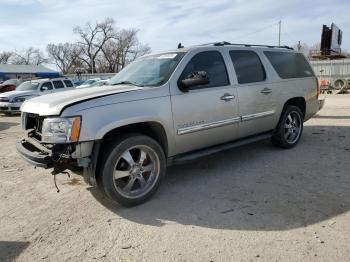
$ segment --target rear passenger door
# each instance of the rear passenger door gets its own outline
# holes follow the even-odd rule
[[[229,51],[229,55],[231,59],[236,78],[236,83],[239,101],[239,112],[242,119],[239,128],[239,137],[244,137],[264,132],[275,128],[276,108],[277,90],[275,86],[271,85],[271,82],[264,58],[258,52],[251,50],[234,49]]]

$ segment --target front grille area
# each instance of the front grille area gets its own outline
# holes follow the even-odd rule
[[[24,129],[29,130],[31,130],[28,135],[33,138],[38,139],[36,140],[41,141],[41,134],[44,117],[42,117],[36,114],[27,113],[23,113],[23,119],[22,117],[23,125]]]
[[[0,97],[0,102],[9,102],[9,98]]]
[[[0,107],[0,110],[3,111],[7,111],[8,109],[8,107]]]

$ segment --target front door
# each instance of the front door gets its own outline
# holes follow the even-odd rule
[[[52,82],[44,82],[41,86],[39,92],[40,90],[40,95],[49,94],[53,92],[53,87]]]
[[[238,124],[240,120],[238,112],[238,102],[236,90],[231,83],[224,59],[222,53],[218,50],[213,51],[204,51],[195,53],[182,62],[186,64],[178,80],[180,81],[186,78],[189,74],[199,71],[205,71],[209,79],[209,84],[191,87],[185,92],[180,91],[175,80],[171,82],[171,96],[175,134],[176,148],[177,154],[226,142],[237,138],[238,134]]]

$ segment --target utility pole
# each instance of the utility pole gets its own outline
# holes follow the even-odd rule
[[[281,19],[278,24],[279,24],[279,36],[278,45],[280,48],[281,44]]]
[[[298,41],[298,46],[297,44],[298,51],[300,51],[302,46],[301,47],[301,43],[302,42]]]

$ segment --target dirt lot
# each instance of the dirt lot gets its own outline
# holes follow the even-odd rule
[[[169,168],[167,176],[155,197],[144,205],[129,209],[118,206],[101,196],[96,189],[86,186],[79,175],[57,177],[61,192],[57,194],[49,171],[32,168],[20,158],[15,149],[15,141],[23,135],[19,125],[19,117],[0,117],[0,261],[201,261],[349,261],[350,239],[350,95],[327,96],[326,106],[316,117],[307,122],[299,145],[291,150],[282,150],[272,147],[268,140],[205,158],[195,163]]]

